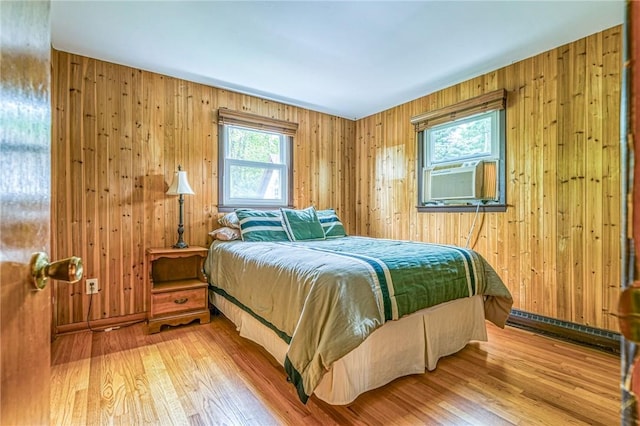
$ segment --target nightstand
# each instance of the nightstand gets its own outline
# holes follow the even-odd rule
[[[208,284],[203,272],[203,264],[208,252],[205,247],[192,246],[184,249],[166,248],[150,248],[146,250],[145,267],[145,276],[148,280],[148,287],[150,291],[150,311],[148,319],[148,333],[155,333],[160,331],[162,325],[176,326],[198,320],[202,324],[210,322],[207,292]]]

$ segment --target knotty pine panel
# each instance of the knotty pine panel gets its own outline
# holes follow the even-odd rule
[[[471,246],[485,256],[505,282],[515,298],[514,308],[575,323],[617,331],[617,319],[610,314],[616,312],[620,283],[620,101],[622,28],[615,27],[357,121],[355,152],[355,233],[377,237],[407,239],[465,246],[468,237]],[[475,213],[417,213],[417,155],[415,134],[409,120],[412,116],[443,107],[502,87],[508,91],[506,118],[507,212],[480,213],[470,238]]]
[[[150,309],[143,273],[145,248],[171,246],[177,240],[178,199],[165,194],[179,164],[186,171],[195,195],[186,196],[184,205],[185,241],[192,245],[208,246],[210,238],[207,234],[215,225],[218,214],[218,140],[217,109],[223,107],[299,123],[294,152],[294,202],[296,207],[336,208],[349,233],[355,231],[353,152],[355,123],[349,120],[229,91],[64,52],[52,50],[52,141],[52,258],[71,255],[81,256],[84,261],[85,277],[98,277],[100,290],[91,301],[91,320],[105,320],[145,313]],[[90,296],[84,295],[84,280],[76,284],[55,284],[55,322],[58,327],[86,322]]]
[[[615,309],[619,293],[620,156],[619,145],[619,117],[621,28],[614,28],[354,122],[329,115],[62,52],[53,51],[53,97],[54,251],[83,255],[87,277],[99,277],[101,293],[93,299],[93,320],[147,312],[142,266],[144,247],[172,245],[176,238],[178,200],[164,195],[178,164],[182,164],[197,195],[185,197],[185,239],[191,244],[208,245],[207,233],[217,213],[217,130],[215,110],[222,106],[300,123],[295,145],[294,196],[297,206],[336,207],[350,233],[464,245],[467,241],[490,261],[515,296],[515,308],[581,324],[616,330]],[[503,87],[509,91],[507,114],[507,212],[479,214],[472,236],[473,213],[416,213],[416,144],[409,117]],[[84,321],[89,300],[80,285],[57,285],[57,325]]]

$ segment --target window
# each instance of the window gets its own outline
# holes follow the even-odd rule
[[[427,147],[425,151],[427,167],[432,167],[438,164],[453,163],[474,159],[498,159],[500,154],[499,145],[499,139],[500,111],[495,110],[487,113],[482,113],[477,115],[436,126],[426,129]]]
[[[242,207],[264,208],[285,207],[291,205],[292,187],[292,158],[293,136],[297,128],[297,124],[221,109],[219,113],[220,139],[219,170],[219,207],[221,211]]]
[[[289,151],[285,135],[229,125],[224,127],[225,153],[223,205],[272,205],[283,206],[287,205],[288,193],[288,166]]]
[[[442,109],[411,118],[417,133],[419,159],[418,176],[418,209],[423,211],[440,210],[444,208],[456,210],[464,210],[470,206],[474,209],[479,205],[494,207],[485,210],[504,210],[506,201],[505,192],[505,106],[506,93],[503,89]]]

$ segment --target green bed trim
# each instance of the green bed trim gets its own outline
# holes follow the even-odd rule
[[[277,328],[272,324],[260,316],[255,313],[249,308],[230,295],[222,289],[219,288],[212,285],[209,286],[215,293],[219,294],[243,310],[248,313],[264,325],[268,327],[273,331],[284,341],[289,345],[292,338],[282,331]]]
[[[286,356],[284,366],[285,371],[289,377],[289,381],[293,384],[297,391],[299,398],[303,404],[307,403],[309,396],[305,393],[304,388],[303,380],[300,374],[293,366],[288,356]]]

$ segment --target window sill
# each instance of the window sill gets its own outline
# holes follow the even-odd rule
[[[421,206],[417,206],[417,211],[420,213],[447,212],[474,212],[478,209],[478,211],[483,212],[506,212],[507,208],[507,204],[491,204],[483,205],[481,204],[479,209],[477,205],[469,204],[461,205],[449,204],[444,205],[437,205]]]
[[[261,205],[263,206],[257,205],[244,205],[240,206],[218,206],[218,212],[222,213],[226,213],[235,211],[236,209],[240,209],[244,208],[256,210],[262,210],[267,211],[278,210],[282,207],[283,208],[295,208],[291,205],[285,206],[267,206]]]

